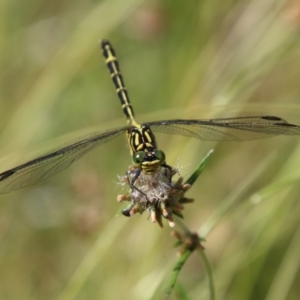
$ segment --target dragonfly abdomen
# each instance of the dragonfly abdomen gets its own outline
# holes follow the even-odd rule
[[[120,69],[116,56],[116,54],[109,41],[105,40],[104,39],[101,43],[102,50],[105,58],[105,62],[108,68],[111,75],[111,77],[115,86],[117,94],[120,100],[123,110],[124,113],[128,121],[129,122],[134,125],[138,125],[134,118],[134,112],[130,102],[127,90],[126,90],[124,82]]]

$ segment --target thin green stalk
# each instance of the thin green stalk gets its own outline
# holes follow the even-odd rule
[[[173,269],[169,283],[167,288],[166,291],[164,299],[165,300],[169,299],[169,297],[177,281],[177,279],[182,268],[185,263],[193,251],[191,250],[186,250],[179,258],[174,268]]]
[[[181,244],[185,247],[173,269],[169,283],[167,287],[164,299],[168,299],[171,293],[175,286],[177,279],[182,268],[189,257],[193,253],[195,249],[199,249],[205,265],[207,272],[208,276],[209,286],[210,300],[214,300],[214,288],[212,272],[209,262],[205,254],[203,249],[201,249],[200,239],[199,239],[198,235],[192,233],[187,227],[181,219],[179,219],[178,224],[183,230],[186,233],[184,238],[178,233],[179,240],[179,244]],[[211,149],[204,158],[193,173],[186,182],[188,184],[193,185],[200,175],[204,169],[207,163],[213,152]],[[190,245],[188,241],[186,245],[185,237],[193,244]]]
[[[212,270],[211,265],[206,255],[204,250],[203,249],[199,249],[199,251],[205,265],[206,270],[207,274],[209,289],[209,300],[214,300],[215,298],[215,289],[213,277],[213,273]]]

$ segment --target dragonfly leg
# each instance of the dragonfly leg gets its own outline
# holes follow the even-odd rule
[[[137,169],[136,171],[135,169],[135,173],[133,178],[131,180],[129,177],[129,172],[126,172],[126,174],[129,184],[131,188],[132,189],[137,191],[143,195],[144,195],[147,201],[149,201],[149,200],[146,194],[134,185],[135,182],[140,175],[141,171],[141,169]]]
[[[169,180],[170,184],[171,183],[173,174],[173,168],[165,163],[160,166],[164,167],[166,169],[165,174],[165,175]],[[169,174],[167,174],[167,170],[170,172],[170,176],[168,176]]]

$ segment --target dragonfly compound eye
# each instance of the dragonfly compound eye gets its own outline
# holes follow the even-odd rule
[[[156,149],[155,148],[154,153],[156,157],[160,162],[160,164],[161,164],[165,163],[165,159],[166,159],[164,152],[160,150]]]
[[[132,157],[132,162],[135,167],[139,167],[141,165],[145,158],[146,153],[143,151],[139,151],[135,153],[134,153]]]

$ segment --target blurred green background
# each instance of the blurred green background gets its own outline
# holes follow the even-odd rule
[[[0,160],[1,172],[84,134],[125,125],[125,120],[99,48],[99,39],[108,38],[115,48],[138,121],[177,118],[199,118],[232,117],[239,115],[276,115],[300,125],[300,1],[255,0],[251,1],[152,1],[130,0],[94,1],[39,1],[1,0],[0,5]],[[130,219],[116,214],[125,206],[118,204],[115,196],[126,191],[120,187],[118,177],[124,174],[130,162],[125,139],[121,137],[88,154],[67,170],[35,186],[1,196],[0,221],[0,299],[163,299],[162,291],[154,293],[157,287],[167,279],[176,260],[176,252],[167,222],[162,230],[147,219],[147,213]],[[187,195],[195,199],[195,203],[187,206],[184,213],[187,226],[206,237],[205,249],[213,267],[217,299],[299,299],[300,227],[300,137],[278,137],[266,140],[239,143],[235,142],[212,143],[159,134],[156,141],[165,152],[170,165],[180,167],[182,175],[187,178],[209,149],[214,148],[215,152],[205,171]],[[194,254],[183,269],[178,280],[191,299],[208,299],[206,271],[199,255]],[[170,299],[183,299],[175,290]]]

